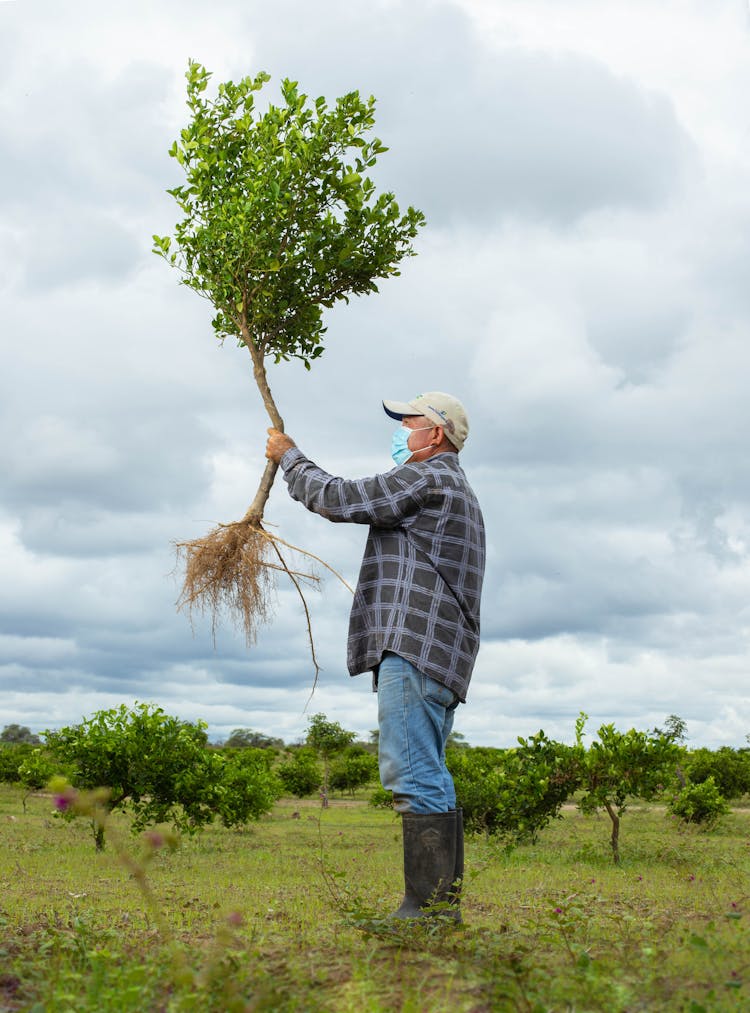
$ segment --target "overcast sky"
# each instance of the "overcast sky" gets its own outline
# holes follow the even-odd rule
[[[540,729],[569,742],[578,711],[622,727],[651,728],[673,712],[685,719],[691,745],[743,745],[750,730],[750,483],[748,476],[750,345],[750,10],[746,0],[433,0],[133,1],[119,5],[65,0],[0,0],[0,327],[0,726],[16,721],[40,732],[123,702],[150,701],[187,720],[206,719],[212,739],[246,726],[294,742],[317,711],[364,735],[378,723],[368,676],[349,679],[344,662],[350,594],[332,578],[310,602],[323,672],[305,713],[313,678],[303,617],[294,592],[280,584],[275,618],[250,649],[231,629],[211,630],[176,613],[173,543],[243,515],[264,464],[265,417],[244,350],[216,345],[209,310],[151,251],[151,234],[170,232],[178,210],[165,190],[180,180],[167,148],[187,121],[183,78],[189,57],[209,67],[216,82],[268,70],[274,99],[284,75],[330,99],[354,89],[377,97],[377,134],[391,148],[378,166],[378,180],[428,216],[413,259],[376,294],[329,312],[325,354],[309,374],[297,363],[270,367],[270,380],[289,431],[312,460],[333,473],[355,478],[388,469],[392,428],[379,403],[435,389],[454,392],[467,406],[472,430],[461,460],[485,510],[489,544],[482,645],[468,699],[455,726],[473,744],[505,746]],[[285,539],[312,549],[355,582],[366,531],[309,516],[278,481],[266,514]]]

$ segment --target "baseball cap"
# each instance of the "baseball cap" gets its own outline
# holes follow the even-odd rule
[[[469,428],[467,414],[461,402],[451,395],[441,392],[428,392],[417,396],[408,402],[384,400],[383,405],[385,411],[391,418],[399,420],[408,415],[424,416],[435,424],[443,427],[446,436],[457,449],[461,450],[468,435]]]

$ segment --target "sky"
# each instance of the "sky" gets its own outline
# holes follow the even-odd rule
[[[466,705],[459,708],[455,728],[473,745],[509,746],[538,730],[569,743],[579,711],[588,713],[590,733],[604,723],[649,730],[674,713],[686,721],[689,745],[744,746],[750,729],[750,483],[748,464],[750,345],[750,7],[745,0],[566,0],[275,0],[168,0],[111,5],[87,0],[0,0],[0,726],[17,722],[37,731],[77,722],[103,708],[148,701],[185,720],[205,720],[215,741],[241,726],[297,742],[320,711],[365,738],[378,722],[369,676],[348,677],[345,652],[350,592],[331,576],[309,598],[321,672],[315,694],[304,619],[295,591],[279,581],[274,617],[249,648],[231,625],[190,624],[174,607],[181,586],[173,545],[245,514],[263,468],[266,420],[245,349],[215,342],[208,307],[151,250],[151,236],[171,232],[179,213],[167,190],[181,180],[167,149],[187,121],[184,74],[190,58],[203,63],[219,82],[268,71],[273,101],[284,76],[331,100],[354,89],[377,98],[376,133],[390,149],[378,163],[376,181],[427,216],[412,258],[374,294],[327,312],[326,352],[308,373],[299,362],[269,366],[269,379],[288,431],[311,459],[333,474],[354,478],[389,470],[392,423],[382,412],[381,399],[407,400],[424,390],[449,390],[467,407],[471,430],[460,460],[485,512],[489,552],[482,611],[482,643]],[[291,501],[279,479],[265,514],[283,539],[310,549],[354,583],[367,533],[361,526],[331,525]]]

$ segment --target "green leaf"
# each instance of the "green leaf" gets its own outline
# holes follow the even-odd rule
[[[377,194],[374,183],[360,172],[375,161],[380,142],[365,141],[363,135],[374,124],[374,100],[363,101],[355,90],[343,95],[330,110],[322,96],[311,103],[295,82],[286,78],[281,85],[283,104],[254,104],[253,97],[270,78],[265,73],[219,84],[214,97],[204,96],[211,76],[200,64],[190,60],[186,76],[190,119],[169,151],[185,172],[184,184],[169,191],[183,215],[174,228],[169,262],[181,270],[181,282],[212,301],[215,311],[211,326],[219,339],[236,335],[236,306],[252,293],[244,304],[251,333],[263,337],[264,352],[278,362],[298,357],[308,366],[322,352],[323,310],[352,295],[376,291],[376,280],[394,275],[402,258],[413,255],[412,242],[425,218],[411,207],[402,215],[390,194]],[[343,154],[355,147],[360,155],[354,166],[346,163]],[[169,250],[155,243],[154,251],[163,255]]]

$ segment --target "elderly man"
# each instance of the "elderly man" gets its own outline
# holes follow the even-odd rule
[[[462,404],[449,394],[431,391],[408,402],[383,401],[385,413],[402,424],[393,435],[391,451],[396,468],[374,477],[351,481],[329,475],[307,458],[287,435],[271,428],[265,456],[281,465],[291,497],[330,521],[368,524],[369,532],[351,613],[348,642],[348,667],[351,675],[371,671],[378,696],[379,766],[383,787],[393,792],[394,809],[402,815],[405,895],[393,918],[418,918],[439,912],[460,921],[460,887],[463,874],[463,825],[451,776],[445,765],[445,748],[458,702],[464,702],[479,644],[480,600],[485,561],[485,535],[481,509],[457,458],[468,435],[468,420]]]

